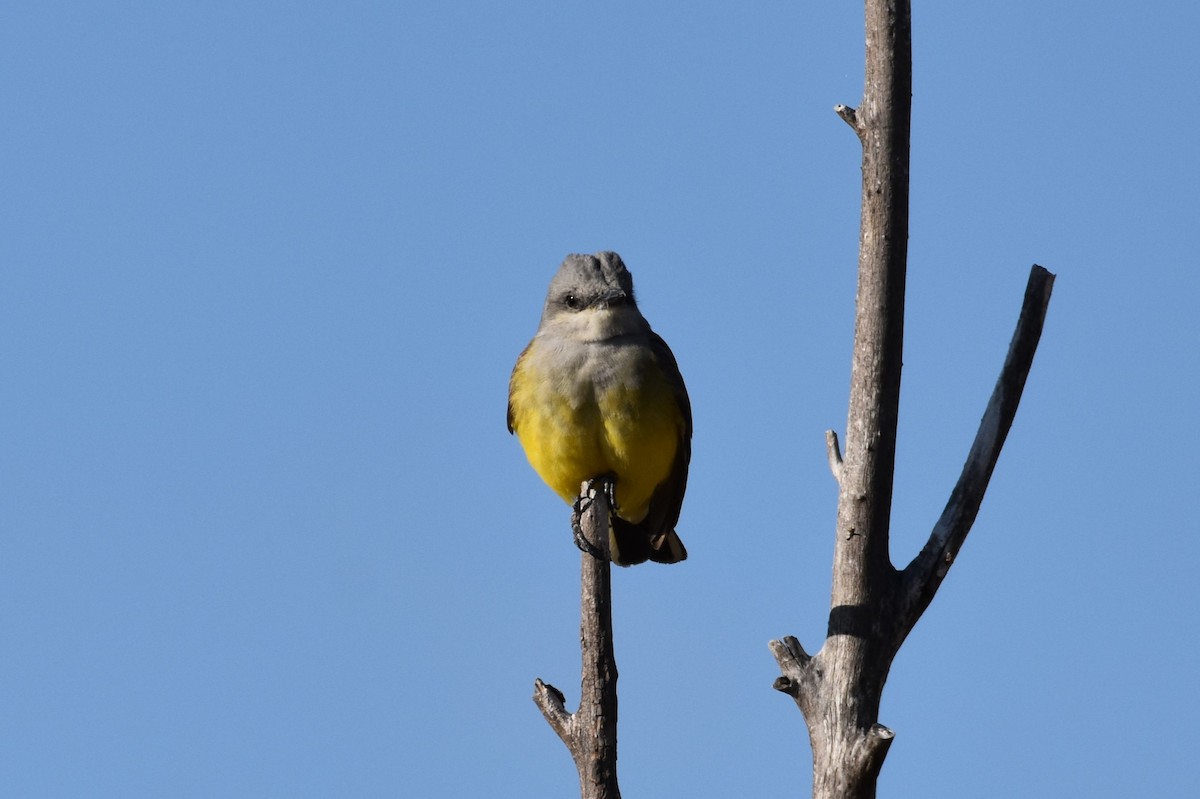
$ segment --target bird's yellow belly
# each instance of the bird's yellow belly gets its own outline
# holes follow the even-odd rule
[[[576,499],[582,482],[607,473],[616,475],[616,498],[619,516],[634,523],[645,517],[654,491],[670,475],[681,436],[682,416],[671,387],[660,374],[640,381],[635,385],[617,384],[580,397],[554,391],[552,381],[538,381],[514,387],[515,429],[531,464],[544,481],[569,504]]]

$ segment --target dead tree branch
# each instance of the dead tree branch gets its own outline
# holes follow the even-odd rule
[[[1003,366],[961,473],[944,510],[923,549],[902,573],[901,628],[908,632],[929,604],[957,555],[974,521],[1017,410],[1043,328],[1055,276],[1039,265],[1034,265],[1031,270],[1019,319]]]
[[[839,104],[834,111],[853,128],[862,145],[862,205],[854,345],[845,451],[840,453],[835,433],[827,433],[827,456],[839,488],[830,612],[826,640],[818,653],[810,657],[793,636],[769,643],[782,673],[773,686],[794,698],[808,726],[814,764],[813,796],[819,799],[874,798],[878,776],[894,734],[877,722],[881,696],[895,654],[931,600],[972,525],[1019,401],[1040,335],[1054,276],[1035,265],[1010,353],[959,481],[927,545],[902,574],[893,567],[888,545],[901,377],[909,204],[909,164],[911,105],[911,17],[909,0],[866,0],[866,64],[864,97],[858,110]]]
[[[581,625],[582,672],[580,705],[573,714],[565,710],[565,696],[557,689],[537,678],[533,699],[550,725],[567,747],[576,765],[580,781],[581,799],[620,799],[616,770],[617,748],[617,670],[614,656],[611,611],[611,582],[608,535],[609,515],[608,492],[598,483],[590,489],[585,482],[581,495],[588,497],[580,514],[580,524],[585,538],[605,556],[599,559],[585,552],[581,553]]]

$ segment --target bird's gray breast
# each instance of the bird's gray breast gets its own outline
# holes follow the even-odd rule
[[[584,342],[568,339],[550,339],[544,342],[547,346],[537,348],[541,363],[537,364],[539,373],[554,375],[555,391],[569,398],[570,403],[577,407],[596,400],[597,396],[617,387],[635,389],[641,384],[647,367],[653,363],[653,355],[645,336],[624,336],[614,339]]]

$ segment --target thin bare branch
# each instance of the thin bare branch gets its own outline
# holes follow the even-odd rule
[[[880,698],[896,649],[893,605],[899,576],[891,564],[888,545],[902,364],[909,211],[909,167],[911,103],[911,20],[909,0],[865,0],[866,58],[863,101],[857,110],[841,104],[834,111],[855,130],[862,147],[862,201],[853,354],[844,454],[837,452],[836,437],[827,434],[828,459],[839,484],[831,602],[827,637],[818,654],[808,659],[793,638],[770,644],[783,674],[774,687],[793,696],[806,720],[813,752],[813,796],[817,799],[867,799],[875,796],[875,784],[893,735],[878,722]]]
[[[908,0],[867,0],[866,5],[866,53],[864,97],[854,116],[862,145],[862,198],[854,343],[835,541],[832,607],[858,608],[859,615],[884,598],[879,588],[894,579],[888,546],[902,362],[909,211],[909,174],[911,89],[910,8]]]
[[[904,571],[902,586],[904,605],[902,624],[906,630],[910,630],[933,597],[957,555],[975,519],[1003,445],[1013,422],[1042,332],[1055,277],[1041,266],[1034,265],[1029,276],[1021,311],[1005,361],[959,478],[941,515],[923,549]]]
[[[581,489],[580,528],[587,541],[603,555],[599,558],[585,552],[581,553],[581,631],[582,669],[580,705],[574,713],[566,713],[563,693],[539,679],[535,681],[534,700],[548,722],[569,750],[578,770],[582,799],[620,799],[616,770],[617,746],[617,671],[614,657],[611,612],[611,578],[609,556],[609,492],[605,490],[601,480],[590,488],[586,482]]]

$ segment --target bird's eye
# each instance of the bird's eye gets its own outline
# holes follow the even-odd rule
[[[574,310],[578,310],[581,306],[580,300],[573,294],[567,294],[564,298],[564,302],[569,309]]]

